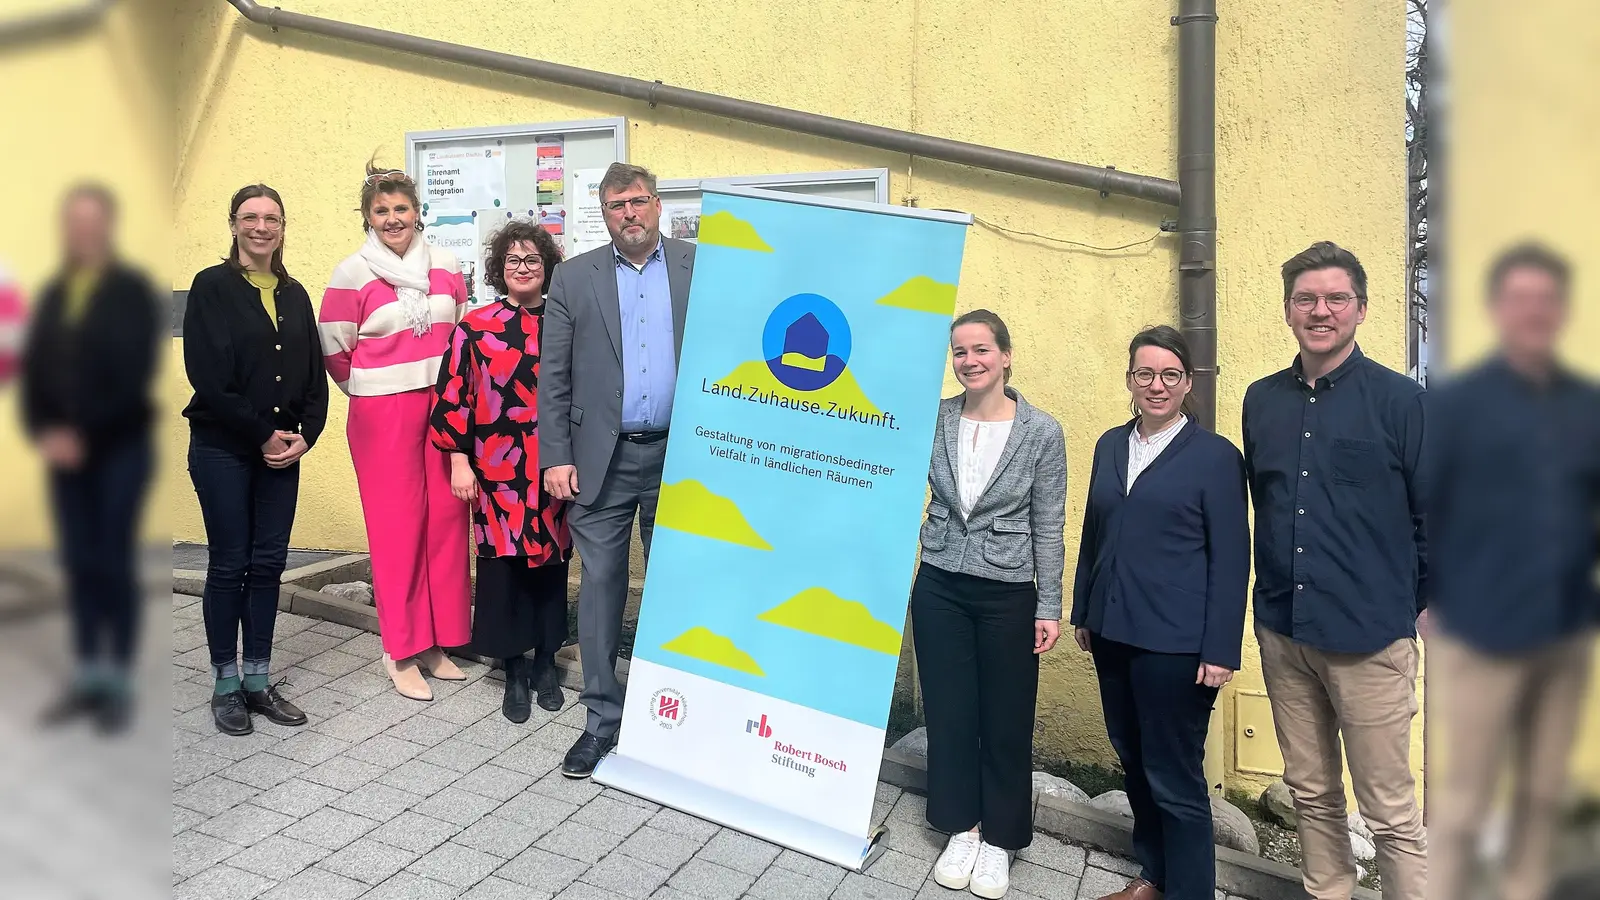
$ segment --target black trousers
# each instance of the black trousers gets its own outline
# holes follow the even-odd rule
[[[1208,719],[1219,690],[1195,683],[1200,661],[1198,655],[1156,653],[1093,635],[1091,643],[1108,735],[1124,769],[1126,791],[1134,816],[1133,841],[1135,856],[1142,868],[1141,876],[1156,886],[1167,900],[1210,900],[1214,897],[1215,865],[1211,808],[1202,764]]]
[[[209,556],[202,607],[214,678],[238,675],[239,641],[242,631],[244,674],[267,674],[272,649],[281,577],[285,567],[297,504],[300,464],[281,469],[270,468],[260,456],[246,457],[192,436],[188,462],[206,532]]]
[[[61,560],[66,573],[76,656],[82,664],[105,662],[124,670],[131,664],[137,639],[140,606],[137,571],[137,532],[142,504],[151,475],[153,457],[149,434],[141,433],[93,450],[81,468],[70,472],[55,470],[49,479]]]
[[[922,563],[911,596],[913,630],[928,733],[928,787],[927,820],[934,829],[951,834],[981,824],[985,842],[1014,852],[1030,845],[1032,834],[1032,742],[1038,679],[1038,657],[1033,651],[1037,591],[1032,583],[1006,583],[950,572]]]
[[[551,660],[567,639],[567,599],[569,564],[565,562],[530,567],[525,557],[478,557],[475,608],[472,626],[472,648],[481,654],[500,659],[521,656],[531,650],[539,661]]]

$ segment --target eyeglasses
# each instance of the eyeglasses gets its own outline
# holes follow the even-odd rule
[[[655,197],[652,193],[643,196],[607,201],[602,205],[608,212],[621,212],[626,206],[636,212],[643,211]]]
[[[237,223],[246,228],[252,228],[263,227],[270,231],[278,230],[283,227],[285,221],[282,217],[270,214],[263,216],[251,213],[236,217]]]
[[[541,257],[537,255],[527,256],[528,257],[506,256],[504,263],[504,269],[509,272],[525,267],[530,270],[543,268],[543,262]]]
[[[390,171],[375,173],[366,177],[364,184],[371,185],[383,182],[391,182],[410,183],[412,180],[407,174],[399,170],[390,170]]]
[[[1316,307],[1319,299],[1325,301],[1329,311],[1333,313],[1339,313],[1348,307],[1351,302],[1360,299],[1359,296],[1341,292],[1324,295],[1318,295],[1309,293],[1297,294],[1290,298],[1290,302],[1297,311],[1304,312],[1312,312]]]
[[[1169,388],[1175,387],[1180,384],[1187,373],[1179,369],[1166,369],[1159,372],[1148,368],[1140,368],[1129,373],[1135,384],[1141,387],[1150,387],[1159,373],[1163,385]]]

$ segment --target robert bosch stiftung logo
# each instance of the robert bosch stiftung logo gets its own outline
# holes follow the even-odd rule
[[[683,695],[673,688],[662,688],[651,694],[650,715],[655,724],[665,729],[672,729],[685,723],[687,711]]]
[[[767,320],[762,337],[763,356],[770,371],[780,383],[796,391],[815,391],[831,385],[845,369],[851,350],[851,336],[849,324],[841,310],[827,298],[817,294],[806,293],[791,296],[776,307]]]
[[[759,720],[748,720],[745,728],[746,734],[752,734],[761,738],[768,738],[772,736],[773,732],[766,715],[762,714]]]

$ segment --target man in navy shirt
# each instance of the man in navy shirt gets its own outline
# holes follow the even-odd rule
[[[1467,897],[1479,835],[1509,755],[1514,777],[1511,834],[1500,896],[1514,900],[1546,896],[1553,832],[1588,675],[1592,632],[1600,602],[1593,579],[1600,552],[1600,391],[1560,365],[1556,345],[1568,315],[1570,273],[1563,259],[1536,245],[1507,250],[1492,266],[1488,286],[1490,311],[1499,336],[1498,353],[1430,396],[1428,517],[1436,573],[1429,639],[1430,663],[1449,756],[1440,791],[1433,792],[1433,872],[1430,897]]]
[[[1354,340],[1367,311],[1367,274],[1354,254],[1330,242],[1318,242],[1283,264],[1284,314],[1301,350],[1290,367],[1250,385],[1243,407],[1244,453],[1255,513],[1255,622],[1263,673],[1298,822],[1305,891],[1317,900],[1349,900],[1357,883],[1342,776],[1341,747],[1348,758],[1359,811],[1372,828],[1385,898],[1422,899],[1427,877],[1426,841],[1409,758],[1418,657],[1415,624],[1426,596],[1426,566],[1422,525],[1423,391],[1419,385],[1367,358]]]

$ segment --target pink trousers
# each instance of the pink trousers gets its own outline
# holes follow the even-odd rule
[[[457,647],[470,641],[468,506],[451,495],[449,457],[431,445],[428,422],[433,403],[433,390],[423,389],[393,395],[351,397],[347,434],[362,503],[373,573],[374,597],[384,651],[398,661],[433,647]]]

